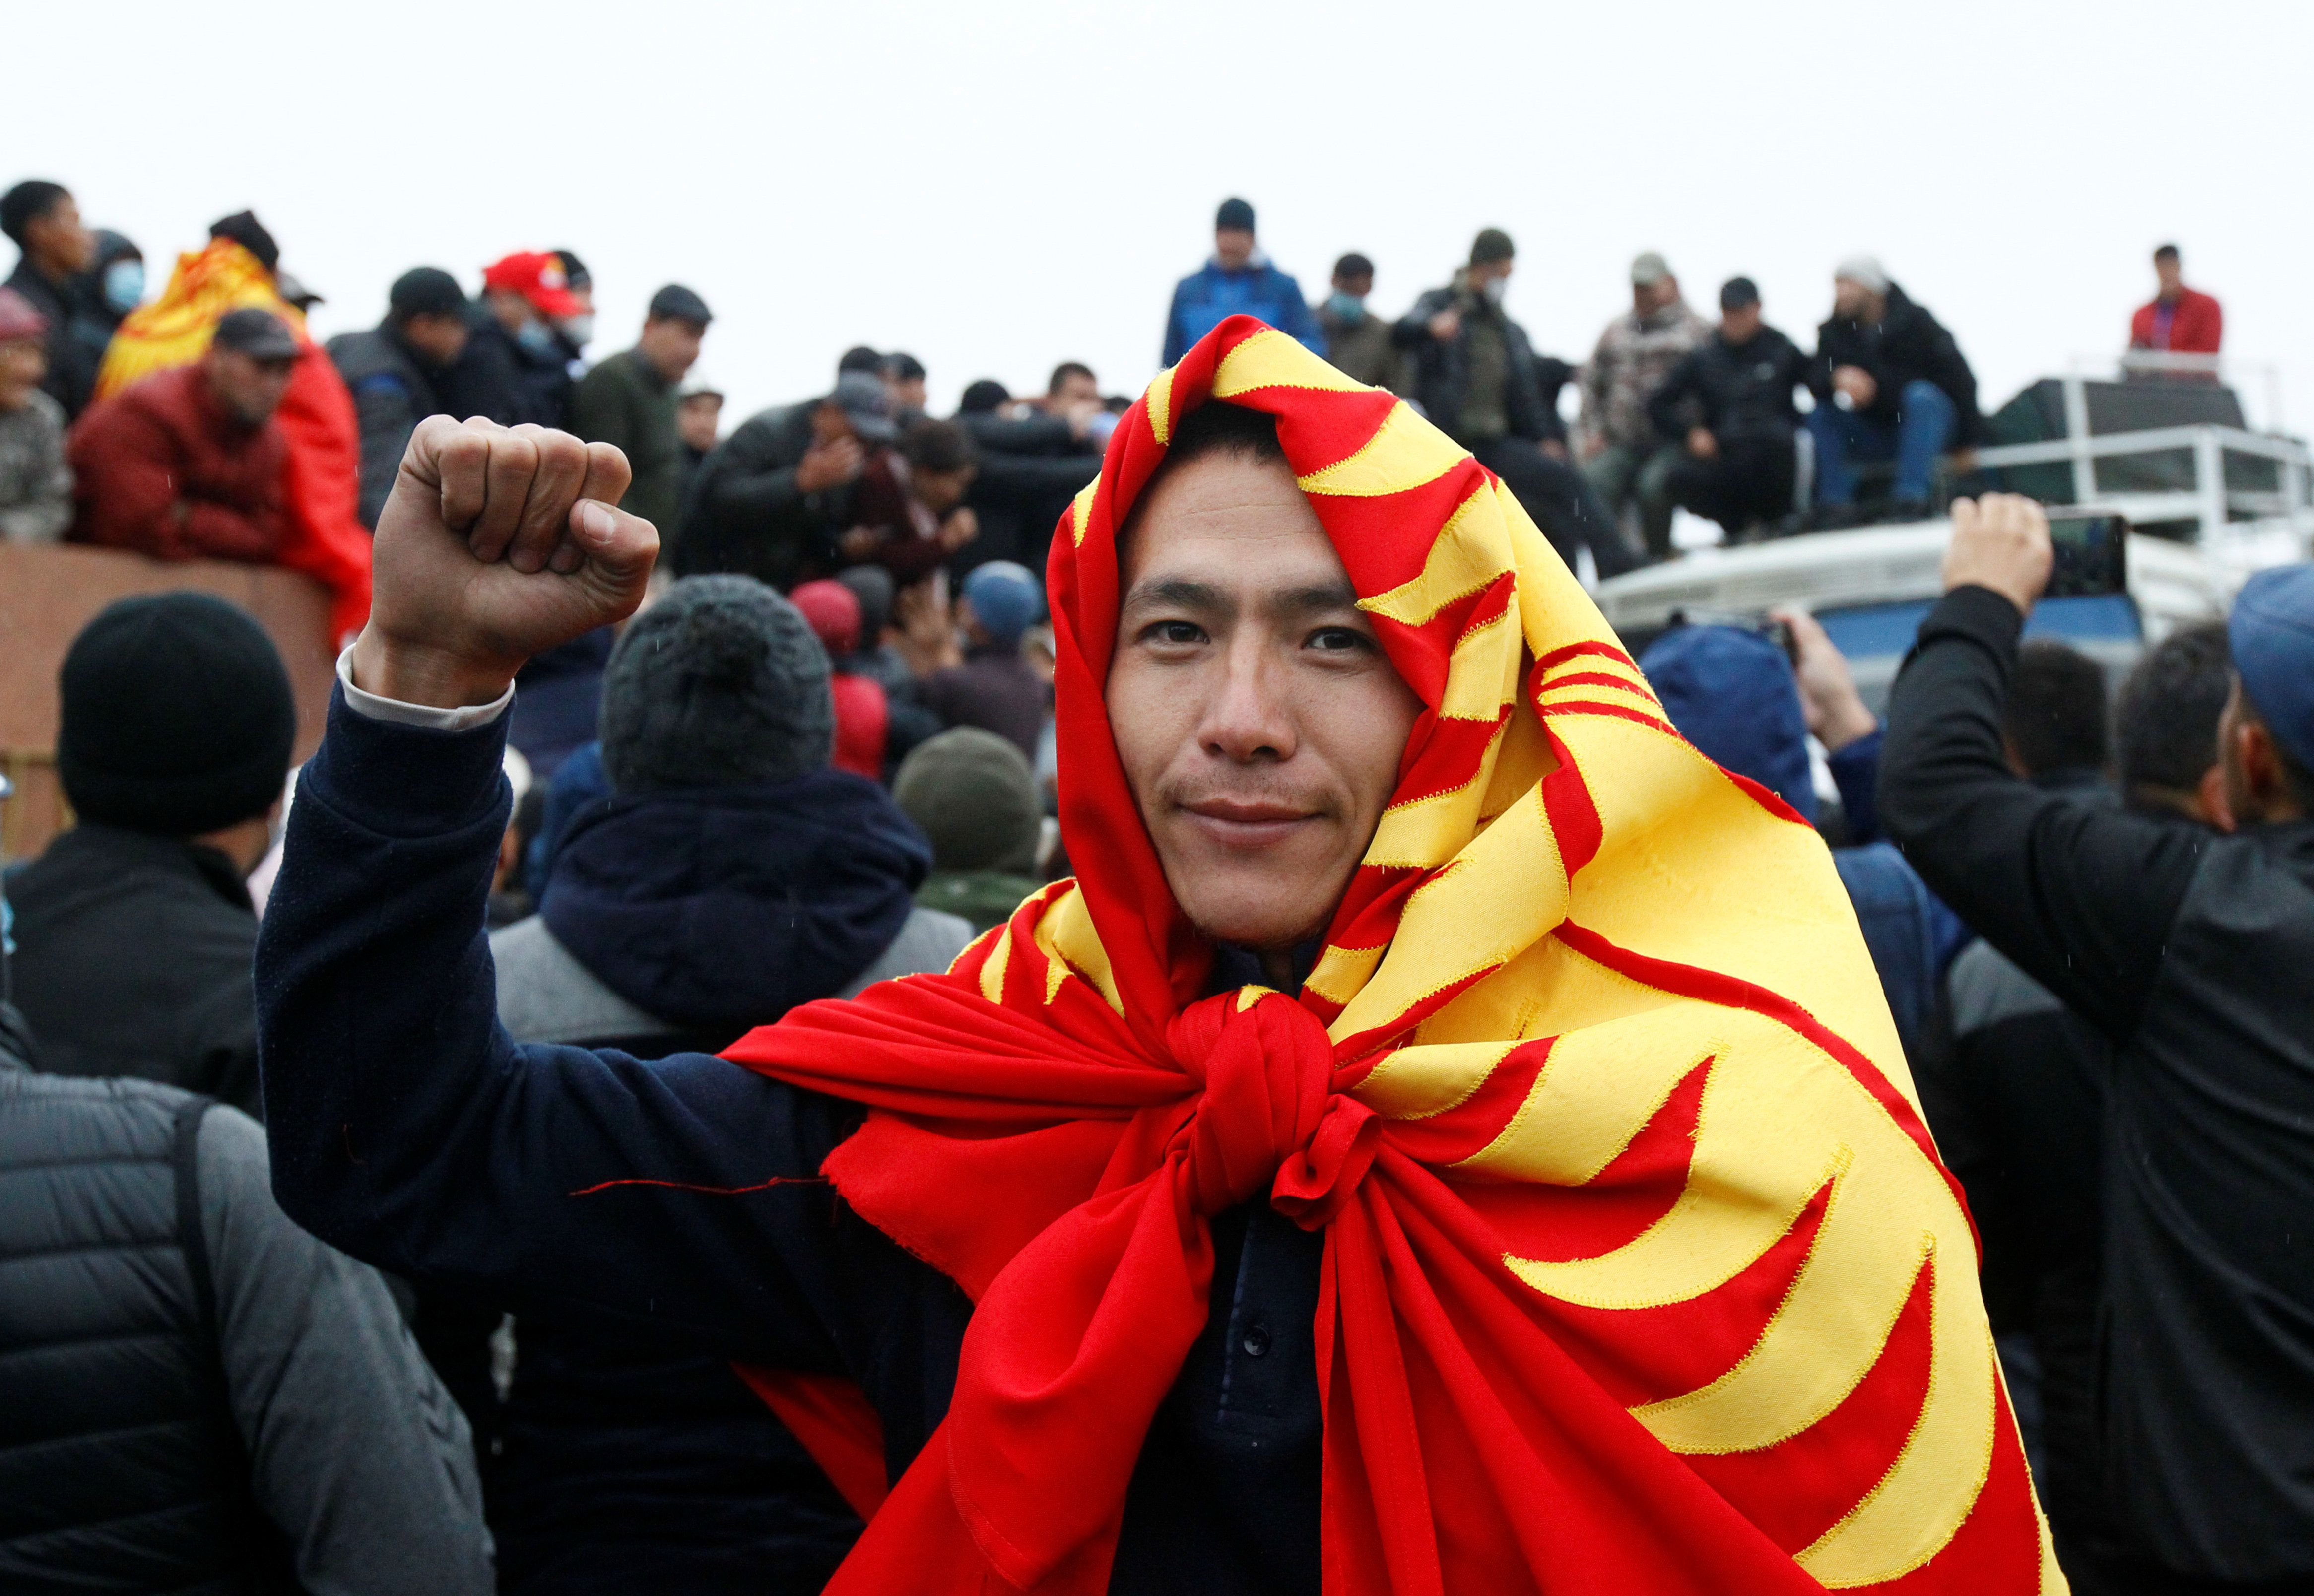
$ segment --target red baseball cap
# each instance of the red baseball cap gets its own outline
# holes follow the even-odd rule
[[[559,319],[579,313],[584,308],[570,289],[566,272],[557,254],[550,251],[515,251],[484,269],[484,287],[519,294],[544,315]]]

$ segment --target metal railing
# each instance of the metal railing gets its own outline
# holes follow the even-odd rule
[[[2310,484],[2314,482],[2314,458],[2302,442],[2227,426],[2199,424],[2091,436],[2084,380],[2073,374],[2062,379],[2068,436],[2049,441],[1984,447],[1977,452],[1976,463],[1985,469],[2069,465],[2071,490],[2065,501],[2119,511],[2139,525],[2192,523],[2198,539],[2236,520],[2285,519],[2301,537],[2314,531],[2314,512],[2310,512]],[[2137,487],[2098,481],[2098,464],[2139,457],[2150,467],[2137,475],[2159,477],[2151,457],[2182,454],[2190,459],[2190,480],[2178,488]],[[2257,485],[2228,483],[2228,457],[2260,463],[2236,475],[2258,479]],[[2208,362],[2209,357],[2164,356],[2164,363]]]

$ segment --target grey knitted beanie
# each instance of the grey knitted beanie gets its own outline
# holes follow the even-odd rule
[[[784,597],[750,577],[714,574],[680,579],[627,627],[605,669],[601,722],[604,764],[614,791],[631,795],[675,789],[776,783],[794,779],[828,763],[835,732],[827,657],[802,615]]]

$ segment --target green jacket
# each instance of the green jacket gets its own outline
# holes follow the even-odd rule
[[[677,391],[631,348],[607,358],[590,370],[578,385],[573,408],[573,428],[582,439],[614,444],[625,454],[634,474],[632,483],[622,502],[625,509],[653,523],[665,541],[672,544],[685,474],[685,461],[677,419]]]

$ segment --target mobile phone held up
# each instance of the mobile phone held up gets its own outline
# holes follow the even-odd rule
[[[2047,518],[2054,559],[2045,597],[2063,597],[2119,595],[2127,593],[2127,558],[2128,520],[2118,514],[2052,510]]]

